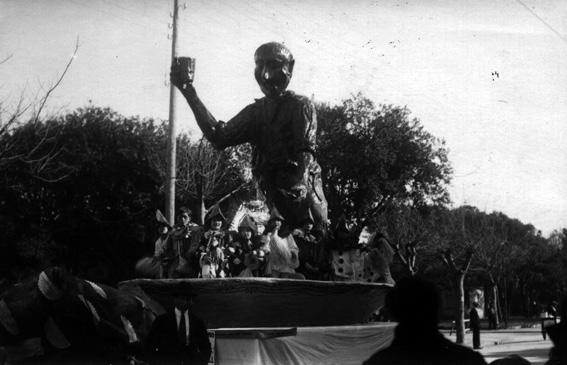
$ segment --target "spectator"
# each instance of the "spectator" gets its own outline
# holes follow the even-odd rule
[[[472,306],[469,312],[470,326],[472,332],[473,338],[473,349],[481,349],[480,342],[480,317],[477,310],[479,306],[478,302],[473,302]]]
[[[550,357],[546,365],[562,365],[567,364],[567,295],[562,300],[559,314],[562,321],[546,328],[547,332],[554,345],[550,352]]]
[[[191,308],[192,299],[187,300],[178,298],[175,298],[173,308],[163,315],[157,318],[150,333],[148,348],[152,350],[156,363],[197,364],[207,364],[209,360],[211,352],[211,348],[205,323],[193,313]]]
[[[488,307],[488,319],[489,329],[497,329],[497,312],[493,302],[490,302],[489,306]]]
[[[398,364],[411,365],[415,364],[426,365],[467,365],[486,364],[482,356],[468,348],[455,344],[447,339],[439,332],[437,327],[440,302],[439,294],[434,284],[417,278],[413,277],[400,280],[387,296],[385,305],[393,318],[399,323],[395,330],[395,335],[392,344],[387,348],[377,352],[364,362],[365,365],[379,364],[383,365]]]
[[[546,310],[548,317],[552,317],[553,318],[557,317],[557,304],[559,304],[555,301],[553,301],[549,303],[546,309]]]

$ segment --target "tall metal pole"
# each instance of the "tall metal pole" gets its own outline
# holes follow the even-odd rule
[[[166,218],[173,226],[175,218],[175,196],[176,174],[176,99],[177,99],[174,85],[170,83],[169,125],[168,142],[167,146],[168,154],[167,169],[166,204]],[[172,31],[172,46],[171,59],[172,63],[177,54],[178,8],[178,0],[174,0]]]

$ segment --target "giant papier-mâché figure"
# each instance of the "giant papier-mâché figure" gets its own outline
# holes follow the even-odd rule
[[[327,220],[327,204],[322,188],[321,169],[315,158],[317,126],[315,108],[309,99],[286,89],[291,79],[295,61],[289,49],[281,43],[272,42],[261,45],[255,52],[255,77],[265,97],[259,99],[247,106],[228,122],[217,121],[199,98],[193,85],[193,71],[176,58],[171,69],[171,81],[183,94],[192,110],[196,120],[205,137],[218,149],[250,142],[253,147],[252,165],[254,175],[270,209],[276,208],[285,218],[291,229],[296,228],[311,214],[315,221],[315,228],[322,232],[326,232]]]

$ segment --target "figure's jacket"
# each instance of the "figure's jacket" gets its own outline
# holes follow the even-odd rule
[[[211,143],[219,148],[246,143],[250,143],[254,146],[253,155],[253,174],[261,181],[267,179],[285,189],[293,187],[302,181],[306,172],[320,172],[320,168],[313,157],[316,147],[316,135],[317,125],[314,107],[307,97],[297,95],[291,91],[287,91],[281,96],[273,99],[265,97],[246,107],[227,123],[220,122],[216,127]]]

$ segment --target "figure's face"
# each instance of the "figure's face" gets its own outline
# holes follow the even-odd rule
[[[190,223],[191,219],[190,215],[187,213],[182,213],[181,216],[181,222],[183,226],[187,226]]]
[[[252,232],[248,229],[242,229],[240,233],[242,238],[247,239],[245,240],[250,240],[252,236]]]
[[[303,225],[303,229],[307,232],[310,232],[313,228],[313,223],[307,222]]]
[[[222,226],[222,221],[217,219],[213,219],[211,222],[211,228],[215,230],[217,230],[221,228]]]
[[[282,221],[280,220],[274,220],[274,229],[278,229],[277,230],[281,229],[282,225]]]
[[[292,74],[294,63],[293,57],[288,49],[281,44],[273,43],[269,43],[259,47],[255,55],[255,77],[263,93],[270,98],[276,97],[282,94],[289,84]]]
[[[158,228],[158,230],[159,234],[164,235],[166,235],[168,232],[168,227],[164,226],[162,226]]]

